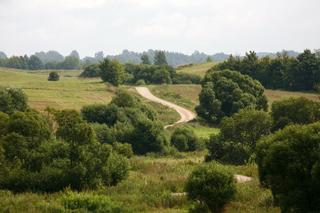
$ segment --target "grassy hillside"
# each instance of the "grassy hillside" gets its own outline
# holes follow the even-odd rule
[[[194,110],[194,108],[198,103],[198,96],[201,90],[201,85],[154,85],[149,87],[153,93],[157,96],[161,97],[164,99],[168,100],[185,107],[191,110]],[[309,92],[296,92],[276,90],[266,90],[265,93],[269,101],[270,106],[274,101],[292,97],[305,97],[311,100],[320,101],[320,94],[313,93]]]
[[[114,201],[122,203],[123,206],[127,207],[134,212],[184,212],[188,212],[189,202],[185,196],[178,196],[172,193],[179,193],[184,191],[184,183],[191,171],[203,161],[204,152],[195,152],[197,153],[181,154],[176,157],[135,157],[130,160],[131,170],[128,179],[114,187],[104,188],[91,193],[108,196]],[[261,212],[276,213],[280,212],[278,208],[272,207],[271,202],[271,191],[260,188],[258,181],[257,170],[256,166],[252,165],[244,166],[226,166],[229,171],[238,174],[253,176],[253,182],[242,184],[237,184],[237,193],[234,199],[226,208],[226,212],[231,213],[252,213]],[[65,192],[50,194],[46,194],[24,193],[15,195],[6,191],[0,191],[0,212],[36,212],[61,212],[64,208],[61,199]]]
[[[205,75],[206,71],[207,71],[215,65],[215,62],[208,62],[210,63],[197,64],[189,66],[186,66],[178,69],[177,72],[185,73],[194,74],[198,75],[202,77]]]
[[[19,88],[23,89],[28,96],[31,107],[41,110],[49,106],[55,108],[64,109],[68,108],[78,110],[84,105],[96,103],[109,103],[114,93],[114,88],[109,87],[98,79],[81,79],[77,77],[68,77],[78,75],[80,71],[59,71],[65,74],[61,76],[60,81],[54,82],[47,81],[48,73],[50,71],[40,72],[42,71],[34,72],[27,72],[0,68],[0,85]]]

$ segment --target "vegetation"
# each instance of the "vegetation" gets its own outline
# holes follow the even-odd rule
[[[274,130],[277,130],[283,128],[288,125],[293,124],[308,124],[313,123],[320,120],[320,103],[309,100],[305,98],[301,97],[302,98],[292,98],[274,102],[272,105],[272,110],[271,114],[274,122]]]
[[[205,76],[206,72],[216,65],[216,63],[214,62],[207,62],[209,63],[194,64],[184,65],[177,67],[177,72],[179,73],[183,73],[196,75],[202,78],[203,77]]]
[[[197,137],[192,129],[180,127],[180,128],[175,129],[171,137],[171,143],[178,151],[182,152],[195,151],[195,150],[203,148],[202,146],[201,148],[201,142],[199,138]]]
[[[28,110],[24,112],[16,111],[9,115],[1,111],[0,122],[1,126],[0,145],[1,154],[0,161],[0,188],[11,190],[16,192],[29,191],[35,191],[50,192],[59,191],[67,187],[78,190],[89,188],[96,188],[102,185],[115,185],[127,176],[128,168],[128,163],[125,157],[112,152],[112,148],[107,145],[103,145],[97,142],[94,138],[94,133],[92,129],[80,116],[77,112],[72,110],[56,111],[48,111],[48,118],[38,112],[33,110]]]
[[[84,118],[85,119],[90,122],[94,122],[109,125],[107,126],[100,127],[98,135],[99,135],[101,141],[112,142],[114,141],[131,144],[135,154],[145,154],[149,152],[156,152],[160,153],[165,151],[168,145],[168,143],[163,130],[163,126],[157,121],[155,111],[151,108],[141,102],[129,93],[120,89],[109,105],[93,105],[84,107],[81,111]]]
[[[50,72],[48,77],[48,81],[59,81],[60,77],[58,73],[54,71]]]
[[[124,82],[125,78],[125,72],[123,67],[118,61],[106,59],[99,65],[100,70],[100,74],[101,78],[104,82],[106,82],[110,83],[115,86],[118,86]]]
[[[320,208],[320,203],[319,196],[315,196],[320,193],[319,153],[320,137],[319,133],[320,129],[320,123],[305,125],[307,126],[295,125],[289,126],[282,130],[262,139],[257,146],[257,160],[259,171],[260,180],[263,185],[269,187],[272,191],[276,204],[280,206],[282,212],[319,212]]]
[[[200,104],[196,107],[196,111],[198,116],[210,123],[219,123],[223,117],[232,115],[240,110],[244,108],[261,109],[266,111],[268,107],[266,98],[264,94],[264,89],[259,82],[254,80],[248,76],[240,74],[241,73],[225,70],[227,71],[209,71],[203,80],[202,85],[202,89],[199,98]]]
[[[221,70],[228,69],[240,72],[260,81],[266,88],[277,89],[295,90],[298,91],[314,90],[316,86],[320,83],[320,59],[319,54],[306,49],[303,53],[299,54],[296,58],[287,56],[289,55],[285,52],[279,54],[274,58],[266,57],[259,59],[255,52],[250,52],[242,59],[239,57],[235,57],[231,55],[227,61],[217,65],[214,69],[217,70]]]
[[[154,65],[163,66],[167,66],[168,64],[165,53],[164,51],[157,51],[155,52],[154,61]]]
[[[92,78],[93,77],[100,77],[100,72],[101,72],[100,68],[98,64],[92,64],[94,65],[90,65],[86,67],[85,67],[84,71],[80,74],[80,77]]]
[[[201,208],[201,212],[208,212],[219,213],[223,211],[225,205],[235,196],[236,190],[232,174],[216,163],[212,163],[205,165],[201,166],[195,169],[188,178],[186,185],[186,190],[188,194],[188,198],[195,201],[199,201],[200,207],[196,208]],[[210,211],[206,211],[207,208]]]
[[[263,136],[270,134],[272,126],[272,119],[266,112],[244,109],[239,112],[228,118],[224,118],[221,123],[220,135],[212,135],[208,144],[209,154],[206,158],[207,161],[212,160],[219,161],[223,163],[227,163],[241,165],[249,162],[250,158],[254,158],[256,144],[259,139]]]
[[[17,89],[0,87],[0,112],[5,112],[3,113],[11,114],[15,111],[26,111],[28,108],[28,99],[27,97],[21,89]]]

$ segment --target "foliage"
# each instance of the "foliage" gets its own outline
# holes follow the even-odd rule
[[[167,66],[168,64],[165,53],[164,51],[156,51],[155,53],[154,60],[154,64],[160,66]]]
[[[254,154],[257,141],[263,136],[268,135],[271,131],[272,125],[272,121],[270,116],[266,112],[244,109],[229,118],[224,118],[221,123],[221,130],[219,135],[215,136],[216,135],[211,136],[210,140],[208,144],[209,154],[206,158],[206,160],[214,160],[219,161],[224,163],[241,164],[248,162],[250,157]]]
[[[310,50],[305,50],[303,53],[299,54],[297,58],[289,57],[287,52],[279,53],[275,58],[265,57],[259,60],[255,52],[246,53],[246,56],[242,59],[231,55],[228,60],[217,65],[214,69],[219,70],[228,69],[238,71],[260,81],[266,88],[294,90],[313,90],[316,85],[320,82],[320,58],[315,51],[313,54]]]
[[[114,60],[104,59],[104,61],[100,63],[99,67],[100,69],[100,74],[101,78],[104,82],[108,82],[115,86],[122,84],[125,79],[125,71],[123,67],[118,61]]]
[[[3,112],[9,114],[13,113],[15,111],[24,111],[29,108],[28,107],[27,103],[28,99],[24,92],[20,89],[8,88],[0,87],[0,112]]]
[[[244,108],[260,109],[267,110],[267,100],[264,94],[264,89],[260,83],[246,75],[243,75],[238,72],[226,70],[224,71],[218,71],[210,70],[206,75],[202,83],[202,90],[199,96],[200,104],[196,108],[197,114],[208,122],[211,123],[219,123],[223,117],[232,115],[240,110]]]
[[[24,191],[41,191],[48,192],[59,191],[66,187],[70,187],[77,190],[88,188],[94,188],[104,185],[115,185],[127,176],[128,168],[128,163],[125,157],[116,154],[112,152],[112,148],[108,145],[99,143],[95,141],[93,130],[80,116],[76,111],[68,110],[61,111],[49,110],[48,112],[51,116],[45,117],[36,111],[30,110],[24,112],[15,111],[12,115],[1,114],[0,119],[0,125],[5,128],[1,130],[0,141],[0,162],[1,169],[0,176],[0,188],[7,189],[17,192]]]
[[[132,149],[132,145],[127,143],[122,143],[114,142],[112,145],[114,151],[119,154],[122,155],[123,155],[128,158],[134,157],[133,156],[134,154]]]
[[[168,145],[168,143],[164,134],[163,127],[156,119],[156,113],[152,108],[146,105],[129,93],[123,90],[119,90],[109,105],[93,105],[84,107],[81,111],[85,120],[92,122],[109,125],[108,126],[94,125],[96,130],[96,134],[100,142],[105,143],[112,143],[116,141],[122,143],[130,143],[135,154],[145,154],[149,152],[163,152]]]
[[[100,72],[101,72],[100,68],[98,64],[91,64],[93,65],[88,65],[90,66],[85,67],[84,71],[80,74],[80,77],[88,77],[86,78],[98,77],[100,76]]]
[[[281,207],[282,212],[320,212],[320,200],[318,195],[320,192],[320,162],[319,158],[320,146],[320,123],[311,124],[303,126],[301,125],[292,125],[269,136],[261,139],[257,147],[257,160],[259,171],[260,180],[263,185],[270,187],[276,203]]]
[[[120,213],[124,211],[124,209],[117,203],[112,202],[109,197],[103,195],[99,195],[84,193],[69,192],[61,198],[61,202],[62,202],[65,209],[70,211],[81,211],[85,210],[89,212],[108,213]]]
[[[60,77],[58,73],[55,71],[51,71],[53,72],[50,72],[48,77],[48,81],[59,81]]]
[[[188,178],[185,188],[188,194],[188,198],[192,200],[199,201],[202,206],[207,206],[211,212],[217,213],[222,212],[224,207],[234,196],[236,191],[234,182],[232,174],[227,171],[220,165],[216,163],[212,163],[200,166],[194,170]]]
[[[141,57],[142,64],[145,64],[150,65],[151,63],[149,59],[149,56],[147,54],[143,54]]]
[[[274,130],[277,130],[291,124],[308,124],[313,123],[320,120],[320,103],[313,101],[307,99],[303,97],[298,98],[293,98],[277,101],[272,104],[272,110],[271,114],[274,121]]]
[[[180,128],[175,129],[171,137],[171,145],[173,145],[178,151],[185,152],[190,151],[194,151],[200,148],[200,140],[195,134],[193,130],[189,128],[180,127]]]

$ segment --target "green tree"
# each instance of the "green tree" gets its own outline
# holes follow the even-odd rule
[[[51,72],[50,72],[48,77],[48,81],[59,81],[60,77],[58,73],[59,72],[53,71]]]
[[[240,164],[244,164],[248,162],[250,157],[254,156],[256,144],[259,139],[263,136],[270,134],[272,126],[272,120],[269,114],[265,112],[261,111],[252,110],[244,109],[230,117],[223,119],[221,123],[221,129],[220,134],[216,136],[214,135],[209,139],[208,146],[209,154],[206,158],[206,160],[215,160],[223,163]]]
[[[234,197],[236,190],[233,178],[233,175],[220,165],[216,163],[212,163],[208,164],[202,165],[195,169],[188,178],[185,187],[189,199],[200,202],[200,205],[206,207],[211,211],[209,212],[218,213],[222,212],[225,205]]]
[[[37,56],[33,55],[29,58],[28,64],[28,68],[31,70],[36,70],[43,69],[44,67],[43,63],[42,62]]]
[[[167,66],[168,64],[165,53],[165,51],[156,51],[155,53],[154,60],[154,64],[160,66]]]
[[[28,99],[24,92],[20,89],[8,88],[0,87],[0,111],[5,113],[10,114],[14,112],[15,111],[24,111],[28,109],[28,105],[27,103]]]
[[[124,82],[125,78],[125,71],[123,67],[118,61],[114,60],[110,60],[106,58],[102,63],[101,61],[100,67],[99,65],[101,71],[100,75],[102,79],[104,82],[108,82],[115,86],[118,86]]]
[[[178,150],[182,152],[193,151],[194,151],[202,147],[199,147],[200,143],[200,139],[197,137],[192,129],[180,127],[181,128],[177,128],[173,133],[171,137],[171,145],[172,145]]]
[[[90,65],[86,67],[85,67],[84,71],[80,74],[80,77],[88,77],[86,78],[98,77],[100,76],[100,72],[101,72],[100,68],[98,64],[92,64],[94,65]]]
[[[320,150],[320,123],[316,123],[303,126],[301,125],[291,125],[282,130],[278,131],[274,134],[267,137],[262,138],[257,147],[257,160],[260,182],[271,189],[275,201],[280,207],[282,212],[292,212],[296,213],[305,212],[320,212],[320,198],[318,195],[320,192],[320,160],[319,156]]]
[[[199,116],[210,123],[219,123],[224,116],[230,116],[244,108],[260,109],[267,110],[268,106],[266,97],[264,94],[264,88],[258,81],[254,80],[247,75],[243,75],[238,72],[226,70],[224,71],[218,71],[210,70],[203,79],[202,86],[202,90],[199,96],[200,104],[196,107],[196,111]]]
[[[149,56],[146,54],[142,54],[141,58],[142,64],[150,65],[151,63],[149,59]]]
[[[299,98],[292,98],[276,101],[272,105],[272,110],[271,114],[274,122],[274,130],[277,130],[291,124],[309,124],[320,120],[320,103],[301,97]]]

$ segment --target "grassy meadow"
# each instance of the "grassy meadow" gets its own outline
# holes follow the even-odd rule
[[[103,195],[111,198],[111,200],[121,203],[125,207],[131,210],[127,212],[161,212],[166,213],[177,212],[187,212],[191,204],[184,195],[178,194],[184,191],[184,182],[192,170],[202,162],[205,152],[195,152],[186,154],[182,153],[176,156],[163,157],[159,156],[147,156],[133,157],[130,161],[131,170],[127,179],[116,186],[107,188],[102,188],[98,190],[85,192],[86,193]],[[244,166],[227,166],[230,171],[237,174],[252,176],[254,181],[247,183],[237,184],[237,193],[233,201],[226,206],[226,212],[235,213],[254,213],[258,212],[277,213],[281,211],[277,208],[273,207],[271,203],[272,199],[270,191],[262,189],[259,185],[256,166],[254,165],[248,165]],[[68,189],[64,192],[49,194],[21,193],[15,195],[7,191],[0,191],[0,212],[36,212],[64,212],[64,208],[61,199],[68,191]]]
[[[195,74],[200,76],[203,77],[209,69],[213,67],[216,63],[214,62],[207,62],[209,63],[196,64],[179,68],[178,67],[177,72],[192,74]]]

